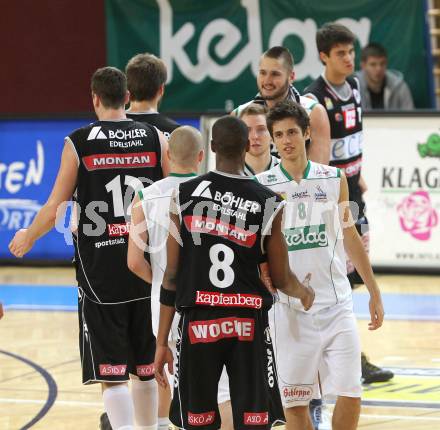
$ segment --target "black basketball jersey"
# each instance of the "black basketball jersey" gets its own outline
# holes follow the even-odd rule
[[[150,296],[150,287],[127,268],[127,251],[131,203],[136,191],[162,178],[161,155],[161,147],[157,132],[153,127],[128,119],[117,121],[99,121],[74,131],[66,140],[71,141],[77,154],[79,163],[76,196],[76,200],[79,205],[78,221],[78,235],[75,245],[78,283],[89,299],[99,303],[120,303],[144,298]]]
[[[263,261],[264,250],[263,245],[264,237],[271,226],[274,214],[283,204],[277,195],[251,178],[214,171],[179,185],[177,204],[180,210],[182,247],[180,254],[177,288],[176,305],[178,309],[197,306],[236,307],[260,309],[270,307],[273,302],[272,296],[260,280],[259,263]]]
[[[177,122],[166,116],[160,113],[156,112],[145,112],[141,113],[131,112],[126,112],[127,117],[139,122],[145,123],[154,126],[158,129],[163,133],[167,140],[169,140],[170,135],[174,130],[180,126]]]
[[[363,141],[361,97],[357,79],[350,77],[346,79],[351,89],[350,96],[345,100],[341,98],[331,84],[321,75],[305,89],[305,94],[312,94],[325,108],[327,112],[330,124],[331,132],[331,144],[330,165],[341,168],[344,172],[347,178],[348,183],[350,200],[356,202],[359,207],[359,217],[363,216],[364,203],[362,199],[362,194],[359,185],[359,181],[362,163],[362,145]]]

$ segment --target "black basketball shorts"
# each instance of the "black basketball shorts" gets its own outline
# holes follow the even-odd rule
[[[182,314],[179,325],[179,337],[177,343],[177,359],[174,383],[174,393],[170,413],[171,422],[179,428],[192,429],[219,429],[221,424],[217,401],[218,384],[224,365],[229,376],[229,383],[234,424],[234,429],[270,429],[275,422],[285,422],[278,386],[276,369],[268,322],[267,310],[215,308],[198,308],[186,309]]]
[[[102,305],[92,301],[84,294],[82,290],[78,288],[79,341],[83,378],[83,384],[87,384],[99,382],[121,382],[129,380],[129,373],[138,376],[140,380],[150,380],[154,378],[155,337],[152,331],[150,298],[119,304]]]

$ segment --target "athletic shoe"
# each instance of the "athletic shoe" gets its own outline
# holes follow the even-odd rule
[[[312,399],[309,405],[309,411],[313,426],[314,430],[332,430],[331,424],[331,420],[330,415],[326,407],[323,403],[321,399]]]
[[[393,372],[381,368],[369,362],[368,359],[363,352],[361,355],[362,379],[364,384],[368,384],[376,382],[385,382],[393,378],[394,376]]]
[[[109,420],[107,413],[105,413],[105,412],[101,414],[100,419],[100,430],[112,430],[112,427]]]

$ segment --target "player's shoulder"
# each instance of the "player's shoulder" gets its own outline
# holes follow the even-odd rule
[[[252,104],[254,101],[255,100],[251,100],[247,102],[240,105],[232,111],[232,114],[236,116],[237,117],[239,117],[242,111]]]
[[[325,81],[323,80],[322,76],[319,76],[319,77],[310,83],[304,90],[304,96],[308,96],[306,95],[309,94],[318,95],[322,90],[325,85]]]
[[[146,201],[154,199],[158,197],[166,194],[169,190],[174,188],[175,186],[174,182],[173,182],[171,177],[167,177],[153,183],[139,191],[138,195],[142,199],[140,200]]]
[[[270,188],[280,184],[286,182],[286,177],[283,173],[281,169],[281,163],[280,163],[270,169],[255,176],[256,181],[262,185]]]
[[[95,121],[95,122],[90,123],[74,130],[68,135],[68,139],[69,138],[74,142],[78,140],[92,140],[93,134],[95,133],[97,138],[100,132],[102,133],[101,128],[100,122],[99,121]]]
[[[319,104],[317,100],[313,98],[313,94],[310,94],[310,96],[300,96],[300,103],[303,108],[309,113],[310,113],[315,106]]]
[[[333,179],[340,178],[341,172],[339,168],[332,166],[322,164],[309,161],[308,164],[308,170],[306,175],[306,179]]]

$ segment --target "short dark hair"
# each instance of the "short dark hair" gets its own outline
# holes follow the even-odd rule
[[[303,107],[299,104],[290,100],[286,100],[278,103],[272,108],[269,111],[266,117],[268,130],[273,139],[273,127],[275,123],[281,121],[285,119],[291,118],[295,120],[297,124],[301,129],[304,134],[310,124],[309,117],[307,113]]]
[[[214,124],[212,128],[212,141],[215,146],[215,152],[227,158],[235,159],[242,155],[246,150],[248,142],[248,129],[245,123],[240,119],[234,116],[226,115],[219,118]]]
[[[263,57],[265,57],[279,60],[279,58],[283,60],[286,67],[289,71],[290,73],[293,69],[294,65],[294,59],[292,54],[289,49],[281,46],[274,46],[269,49],[263,53]]]
[[[150,53],[142,53],[144,54],[139,54],[130,59],[126,67],[127,82],[131,100],[138,101],[150,100],[154,99],[158,92],[161,85],[165,84],[167,79],[167,71],[165,63],[161,59]]]
[[[255,103],[251,103],[242,110],[239,115],[239,118],[243,118],[243,116],[248,115],[261,115],[265,116],[267,113],[267,109],[264,105]]]
[[[370,42],[369,44],[364,47],[361,51],[361,61],[363,62],[367,61],[369,56],[378,57],[383,57],[387,58],[387,52],[385,48],[380,44],[375,42]]]
[[[327,23],[317,31],[316,36],[316,43],[318,52],[323,52],[327,55],[329,55],[330,51],[335,45],[340,44],[354,44],[356,37],[348,28],[341,24],[335,23]]]
[[[96,70],[91,79],[91,91],[101,98],[102,103],[105,108],[117,109],[124,105],[127,91],[127,83],[125,73],[114,67],[104,67]]]

